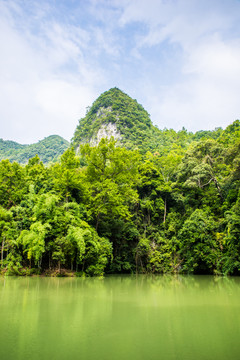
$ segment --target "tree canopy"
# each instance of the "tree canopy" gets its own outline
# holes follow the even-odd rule
[[[38,156],[31,158],[25,166],[5,159],[0,162],[0,214],[1,268],[3,273],[14,274],[51,273],[63,275],[69,272],[82,276],[100,276],[106,273],[135,273],[184,273],[207,274],[239,274],[240,270],[240,201],[239,120],[225,130],[215,130],[221,135],[196,138],[193,134],[192,139],[187,146],[185,129],[174,145],[175,131],[165,131],[165,145],[157,151],[152,152],[146,149],[128,149],[118,144],[114,139],[103,138],[96,147],[87,143],[82,145],[78,153],[72,148],[67,149],[58,162],[45,166]]]
[[[101,95],[88,110],[86,116],[79,122],[70,147],[57,151],[58,140],[53,147],[56,154],[46,166],[44,159],[48,159],[48,140],[57,140],[45,138],[43,156],[30,151],[28,163],[13,162],[11,157],[0,161],[0,227],[1,267],[2,273],[22,275],[38,274],[55,275],[101,276],[105,273],[184,273],[228,275],[240,274],[240,121],[236,120],[224,130],[220,128],[210,131],[187,132],[184,128],[177,132],[172,129],[160,130],[152,125],[148,114],[141,105],[118,89],[113,88]],[[99,129],[108,124],[115,124],[119,136],[98,138]],[[17,150],[21,159],[22,145],[10,142],[9,148]]]

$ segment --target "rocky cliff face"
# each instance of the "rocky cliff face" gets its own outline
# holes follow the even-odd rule
[[[115,123],[109,123],[107,124],[102,124],[101,126],[98,130],[95,136],[91,137],[89,141],[91,146],[97,146],[102,138],[106,138],[110,139],[111,137],[115,137],[113,138],[121,143],[121,137],[122,139],[120,132],[119,132]]]

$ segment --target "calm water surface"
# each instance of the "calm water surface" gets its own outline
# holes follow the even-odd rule
[[[92,360],[98,359],[105,360],[151,359],[214,360],[240,360],[240,278],[216,278],[205,276],[185,277],[111,276],[104,279],[48,278],[0,278],[0,304],[1,308],[0,329],[0,360],[67,360],[71,359]]]

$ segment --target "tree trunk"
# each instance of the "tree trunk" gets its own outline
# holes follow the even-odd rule
[[[85,257],[82,264],[82,272],[84,272],[85,262]]]
[[[95,230],[96,228],[96,232],[97,231],[99,223],[100,217],[100,213],[98,213],[97,218]]]
[[[151,213],[149,209],[148,211],[148,225],[150,225],[151,221]]]
[[[1,256],[1,267],[3,267],[3,255],[5,242],[5,238],[4,236],[2,241]]]
[[[213,180],[217,189],[220,196],[223,201],[223,199],[222,192],[220,187],[215,177],[213,177]]]
[[[163,223],[165,224],[166,219],[167,207],[167,201],[165,196],[164,207],[164,216]]]

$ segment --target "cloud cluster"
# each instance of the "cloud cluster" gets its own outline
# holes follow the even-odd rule
[[[0,88],[1,106],[0,114],[1,118],[1,138],[12,139],[24,143],[36,141],[51,134],[57,133],[68,139],[72,137],[78,119],[85,114],[85,109],[94,99],[98,95],[95,84],[102,81],[101,75],[96,66],[89,66],[88,61],[84,57],[84,52],[91,38],[85,30],[70,24],[66,24],[47,18],[48,13],[46,9],[35,8],[35,29],[31,29],[33,18],[28,19],[26,10],[20,7],[17,2],[1,2],[0,29],[0,44],[2,52],[0,59],[0,75],[2,80]]]
[[[151,115],[152,121],[161,128],[170,127],[177,130],[185,126],[188,130],[211,129],[218,126],[224,127],[240,116],[239,100],[240,86],[240,33],[238,24],[240,19],[240,4],[238,0],[155,0],[89,0],[85,2],[77,2],[44,0],[40,2],[31,0],[27,3],[20,0],[0,0],[0,44],[1,48],[0,67],[1,82],[0,87],[0,137],[26,143],[32,142],[54,133],[70,139],[77,124],[77,120],[85,114],[86,107],[90,105],[100,93],[116,85],[140,102]]]
[[[240,16],[240,3],[234,0],[224,1],[202,1],[172,0],[166,1],[152,0],[148,1],[126,0],[123,5],[123,11],[120,21],[123,26],[132,22],[141,22],[146,24],[147,31],[138,41],[136,45],[140,54],[145,48],[158,47],[165,43],[177,46],[181,49],[175,58],[175,67],[178,71],[175,81],[163,84],[159,77],[159,85],[152,83],[147,85],[148,103],[154,121],[161,127],[172,127],[179,130],[182,126],[194,131],[201,129],[212,129],[217,126],[225,126],[240,116],[240,110],[238,98],[240,91],[240,32],[236,31]],[[165,69],[171,79],[169,62]],[[116,2],[120,7],[120,0]],[[159,60],[159,66],[163,65]]]

